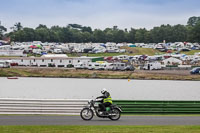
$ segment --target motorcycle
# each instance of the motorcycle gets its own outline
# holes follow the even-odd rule
[[[83,120],[87,120],[87,121],[92,119],[94,115],[96,114],[97,117],[104,118],[108,118],[114,121],[119,120],[121,116],[121,112],[122,112],[121,108],[116,105],[111,105],[110,107],[106,107],[106,113],[105,113],[102,111],[100,109],[98,105],[99,102],[95,99],[96,100],[90,100],[88,101],[88,105],[83,108],[80,113],[80,115]],[[95,111],[95,114],[94,113]]]

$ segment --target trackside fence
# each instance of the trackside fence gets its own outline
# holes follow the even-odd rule
[[[154,114],[165,114],[163,113],[171,114],[169,113],[176,114],[189,114],[187,113],[194,114],[200,114],[200,101],[139,101],[121,100],[116,100],[115,99],[114,104],[121,106],[122,110],[123,113],[126,114],[149,114],[147,113]]]
[[[81,109],[86,105],[88,100],[80,99],[0,99],[0,114],[42,114],[46,115],[50,114],[67,115],[75,115],[79,114]]]
[[[20,99],[0,98],[0,114],[46,114],[71,115],[79,115],[80,112],[83,107],[87,104],[88,100],[89,99]],[[176,114],[200,114],[200,101],[144,101],[118,100],[113,100],[113,103],[118,105],[121,106],[122,112],[124,114],[171,114],[169,113]]]

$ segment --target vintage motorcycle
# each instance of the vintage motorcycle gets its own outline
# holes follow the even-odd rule
[[[99,100],[98,102],[95,98],[95,100],[90,100],[88,101],[88,105],[83,108],[80,113],[81,118],[84,120],[91,120],[93,118],[94,114],[95,111],[96,116],[102,118],[108,118],[115,121],[120,119],[122,110],[121,109],[121,108],[116,105],[111,105],[110,107],[106,107],[106,114],[101,111],[100,110],[99,105],[98,107],[99,102]]]

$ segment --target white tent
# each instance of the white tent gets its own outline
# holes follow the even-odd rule
[[[169,58],[164,60],[161,62],[165,65],[172,65],[177,64],[181,65],[182,63],[182,61],[178,59],[171,57]]]
[[[41,57],[69,57],[65,54],[46,54],[48,55],[44,55]]]

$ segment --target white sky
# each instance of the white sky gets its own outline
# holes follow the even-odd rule
[[[117,25],[120,29],[129,28],[145,28],[150,29],[156,26],[160,26],[162,24],[169,24],[173,25],[178,24],[186,24],[189,17],[196,16],[200,16],[200,0],[1,0],[0,16],[0,20],[2,23],[2,25],[9,29],[11,27],[17,22],[21,22],[24,27],[30,27],[35,28],[40,24],[44,24],[50,27],[54,25],[65,26],[69,24],[74,23],[80,24],[86,26],[90,26],[94,29],[96,28],[103,29]]]

